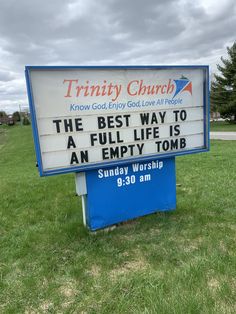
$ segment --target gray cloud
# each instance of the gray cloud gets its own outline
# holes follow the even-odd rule
[[[90,0],[74,0],[67,1],[57,0],[44,2],[37,0],[25,0],[17,1],[9,0],[0,2],[0,109],[11,111],[18,109],[19,104],[27,106],[27,101],[24,74],[24,65],[49,65],[112,64],[210,64],[213,71],[217,70],[215,64],[220,62],[220,56],[226,54],[226,45],[231,45],[235,39],[236,19],[236,4],[234,0],[222,1],[216,5],[212,0],[201,0],[197,1],[183,0],[151,0],[147,1],[139,0],[106,0],[102,1]]]
[[[10,72],[1,70],[0,73],[0,82],[5,82],[10,81],[14,79],[14,74]]]

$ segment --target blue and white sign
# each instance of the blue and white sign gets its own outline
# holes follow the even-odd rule
[[[29,101],[31,110],[35,145],[40,174],[41,176],[73,172],[87,171],[93,169],[101,169],[112,166],[120,166],[136,162],[140,162],[192,153],[207,151],[209,147],[209,133],[208,66],[168,66],[74,67],[47,67],[27,66],[26,75]]]
[[[168,158],[142,162],[137,162],[130,164],[108,168],[100,168],[96,170],[86,171],[87,192],[86,209],[85,208],[86,224],[90,230],[95,230],[119,223],[131,219],[153,213],[159,211],[168,211],[176,209],[176,191],[175,168],[175,158]]]

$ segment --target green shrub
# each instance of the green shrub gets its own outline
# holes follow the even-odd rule
[[[23,119],[22,123],[24,124],[22,125],[29,125],[30,123],[30,119],[29,121],[28,117],[24,116]]]

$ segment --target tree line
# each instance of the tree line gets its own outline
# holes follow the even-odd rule
[[[0,122],[3,124],[9,124],[9,121],[12,121],[13,123],[13,124],[18,122],[22,122],[23,125],[26,125],[30,124],[30,121],[27,115],[25,114],[23,114],[18,111],[15,112],[11,115],[6,115],[8,114],[4,111],[0,111]],[[11,122],[10,124],[12,124]]]
[[[236,40],[231,47],[227,47],[227,58],[220,57],[222,64],[217,64],[217,68],[219,73],[215,74],[211,84],[210,98],[211,100],[211,112],[219,112],[223,118],[227,119],[230,122],[236,123]]]

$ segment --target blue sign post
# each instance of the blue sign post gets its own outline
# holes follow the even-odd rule
[[[143,163],[136,163],[104,169],[93,170],[86,172],[86,192],[81,192],[86,194],[86,200],[83,204],[84,208],[84,221],[90,230],[95,230],[122,222],[159,211],[167,211],[176,209],[176,189],[175,166],[175,158],[169,158],[165,159],[155,160]],[[84,184],[80,179],[76,184],[82,185]]]

